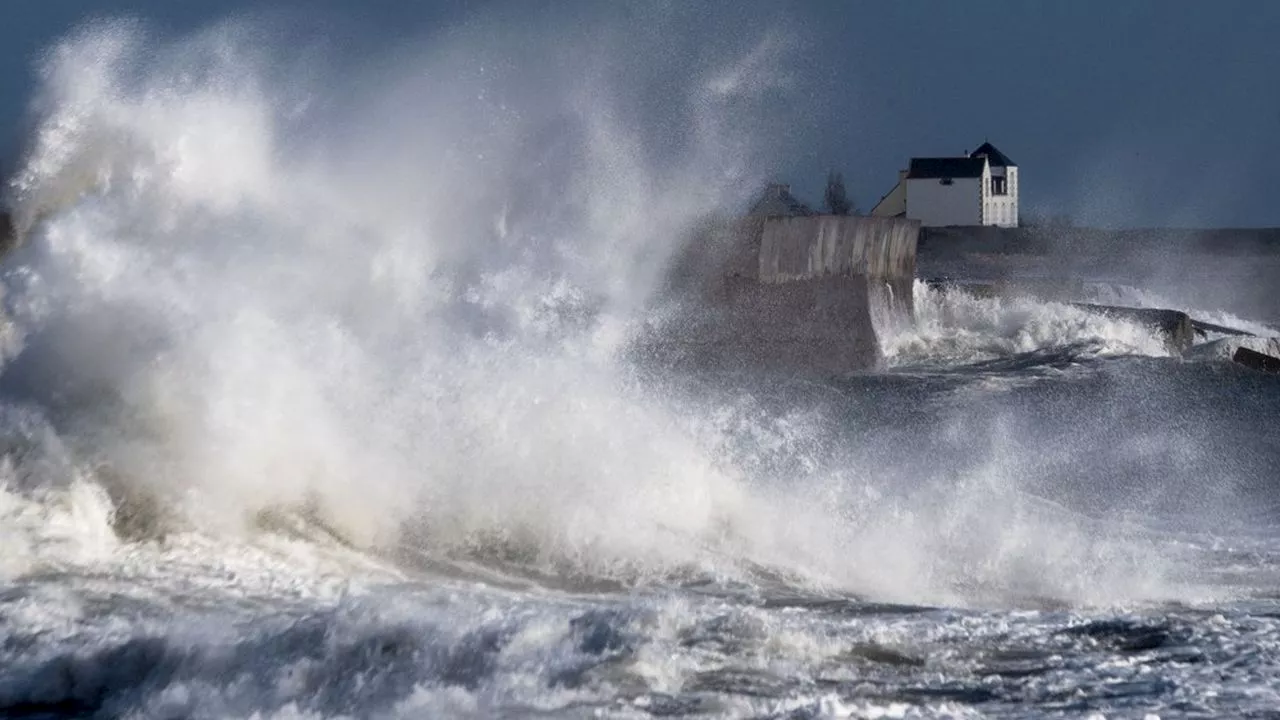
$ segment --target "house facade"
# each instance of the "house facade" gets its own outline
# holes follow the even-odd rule
[[[1017,166],[1013,161],[989,143],[985,143],[976,150],[963,156],[912,158],[908,169],[900,173],[899,182],[872,210],[872,215],[894,217],[899,216],[920,221],[923,226],[989,226],[1016,227],[1018,223],[1018,183]]]
[[[970,157],[983,157],[987,159],[988,172],[985,189],[983,224],[1005,227],[1018,227],[1018,168],[1013,161],[988,142],[986,142],[972,153]]]

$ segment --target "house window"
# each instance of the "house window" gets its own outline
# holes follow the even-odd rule
[[[1006,177],[1000,176],[991,177],[992,194],[997,195],[1006,195],[1007,193]]]

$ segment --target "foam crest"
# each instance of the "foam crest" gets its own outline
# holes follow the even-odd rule
[[[1170,352],[1159,334],[1137,322],[1100,315],[1063,303],[1047,302],[1026,298],[979,298],[960,290],[931,288],[926,282],[916,280],[914,290],[915,326],[881,341],[890,363],[899,365],[924,362],[973,363],[1021,353],[1068,347],[1085,347],[1089,355],[1128,355],[1167,356]]]
[[[95,562],[110,556],[119,544],[112,527],[115,509],[103,488],[75,464],[66,449],[41,415],[28,409],[0,406],[0,446],[3,450],[0,468],[0,578],[6,581],[32,572],[54,572]]]

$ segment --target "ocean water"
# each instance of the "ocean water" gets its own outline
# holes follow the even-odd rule
[[[169,39],[127,23],[87,25],[43,60],[32,149],[9,189],[26,242],[3,261],[5,318],[0,339],[0,715],[31,718],[822,717],[1272,717],[1280,702],[1279,379],[1221,361],[1173,358],[1149,329],[1051,302],[977,299],[916,284],[915,323],[881,338],[887,369],[825,380],[779,375],[679,375],[629,360],[628,344],[678,243],[709,211],[735,208],[766,143],[742,118],[775,89],[776,37],[711,51],[674,90],[665,72],[637,78],[630,63],[548,40],[512,50],[505,36],[473,27],[350,75],[294,66],[262,48],[261,30],[232,23]],[[657,142],[640,96],[656,82],[683,129]],[[1211,306],[1196,311],[1274,335],[1267,323]],[[1107,287],[1141,305],[1142,289]]]

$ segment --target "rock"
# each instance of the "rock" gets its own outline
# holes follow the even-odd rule
[[[1280,373],[1280,357],[1273,357],[1250,349],[1246,347],[1239,347],[1231,359],[1235,362],[1258,371],[1272,373]]]
[[[16,229],[13,223],[12,217],[9,212],[0,211],[0,255],[7,254],[16,244],[17,239],[16,234]]]

